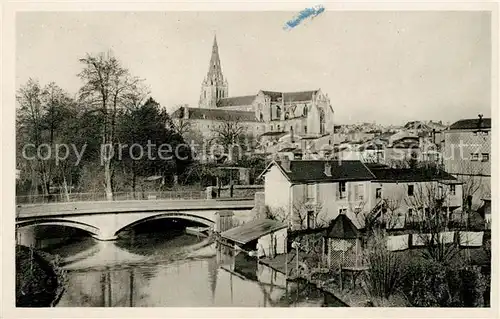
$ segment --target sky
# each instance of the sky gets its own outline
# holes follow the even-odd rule
[[[412,120],[440,120],[451,123],[462,118],[476,118],[480,112],[486,117],[491,117],[491,18],[489,12],[402,11],[398,12],[382,11],[325,11],[313,19],[308,19],[291,30],[285,30],[284,25],[298,12],[203,12],[19,12],[16,17],[16,88],[21,87],[30,78],[38,79],[42,85],[53,81],[74,96],[82,84],[77,75],[83,67],[79,61],[87,53],[112,52],[132,74],[143,78],[150,89],[152,97],[172,112],[179,103],[197,107],[203,78],[207,74],[214,34],[217,38],[223,73],[229,84],[229,96],[256,94],[260,89],[280,91],[298,91],[320,89],[329,96],[335,115],[334,121],[340,124],[359,123],[402,124]]]

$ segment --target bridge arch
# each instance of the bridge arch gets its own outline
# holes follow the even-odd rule
[[[120,232],[127,228],[133,227],[143,223],[161,219],[167,219],[165,218],[176,219],[182,219],[191,221],[199,223],[204,225],[208,227],[212,227],[215,223],[213,220],[205,217],[186,213],[174,212],[168,212],[164,213],[159,213],[159,214],[142,218],[123,226],[114,233],[114,237]]]
[[[31,226],[40,226],[44,225],[53,226],[61,226],[70,227],[85,231],[89,233],[93,236],[99,235],[99,230],[97,227],[84,223],[77,221],[62,219],[43,219],[41,220],[35,219],[33,220],[16,222],[16,226],[20,228]]]

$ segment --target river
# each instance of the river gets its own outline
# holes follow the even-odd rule
[[[56,307],[252,307],[339,307],[343,304],[332,295],[307,284],[299,284],[286,281],[283,274],[272,269],[241,253],[233,257],[227,255],[203,238],[187,234],[179,229],[166,232],[137,233],[125,236],[116,241],[110,242],[98,241],[90,237],[81,237],[65,243],[54,245],[48,241],[41,244],[47,252],[61,256],[64,268],[68,271],[66,288]]]

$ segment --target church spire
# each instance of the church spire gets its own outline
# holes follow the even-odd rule
[[[221,84],[224,82],[224,78],[223,78],[221,66],[216,35],[214,35],[214,39],[213,43],[212,52],[209,68],[207,75],[207,80],[213,83],[214,84]]]
[[[202,88],[200,98],[199,107],[208,108],[213,108],[217,107],[218,101],[228,96],[228,86],[227,82],[223,77],[219,54],[217,40],[216,35],[214,35],[214,39],[212,49],[211,57],[208,71],[207,75],[202,84]]]

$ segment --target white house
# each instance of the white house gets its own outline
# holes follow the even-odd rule
[[[371,182],[371,190],[372,202],[376,204],[383,200],[389,201],[390,209],[395,218],[399,218],[399,221],[393,221],[392,227],[403,227],[407,219],[422,216],[422,214],[418,214],[418,209],[423,209],[426,207],[414,207],[418,204],[429,204],[430,200],[429,196],[433,196],[436,198],[443,198],[443,206],[449,214],[462,206],[462,184],[456,178],[442,170],[438,169],[423,168],[391,168],[387,166],[379,164],[366,164],[375,177]]]
[[[462,206],[462,184],[449,174],[439,169],[433,171],[426,168],[398,169],[381,164],[365,164],[361,161],[351,160],[291,160],[286,157],[279,161],[273,161],[260,176],[264,177],[265,193],[265,204],[271,213],[294,228],[314,228],[325,225],[342,213],[346,214],[355,224],[359,228],[363,227],[363,216],[374,208],[384,200],[397,203],[397,207],[392,207],[394,213],[400,216],[403,227],[404,220],[420,207],[415,207],[415,199],[423,189],[433,189],[446,195],[444,205],[450,213]]]
[[[360,161],[305,160],[291,160],[288,157],[279,162],[274,160],[261,175],[265,180],[265,203],[271,213],[279,215],[285,221],[295,228],[314,228],[318,226],[324,226],[341,213],[345,213],[356,223],[355,213],[369,209],[373,204],[370,197],[370,181],[375,177],[366,166]],[[361,226],[358,221],[357,226]]]

